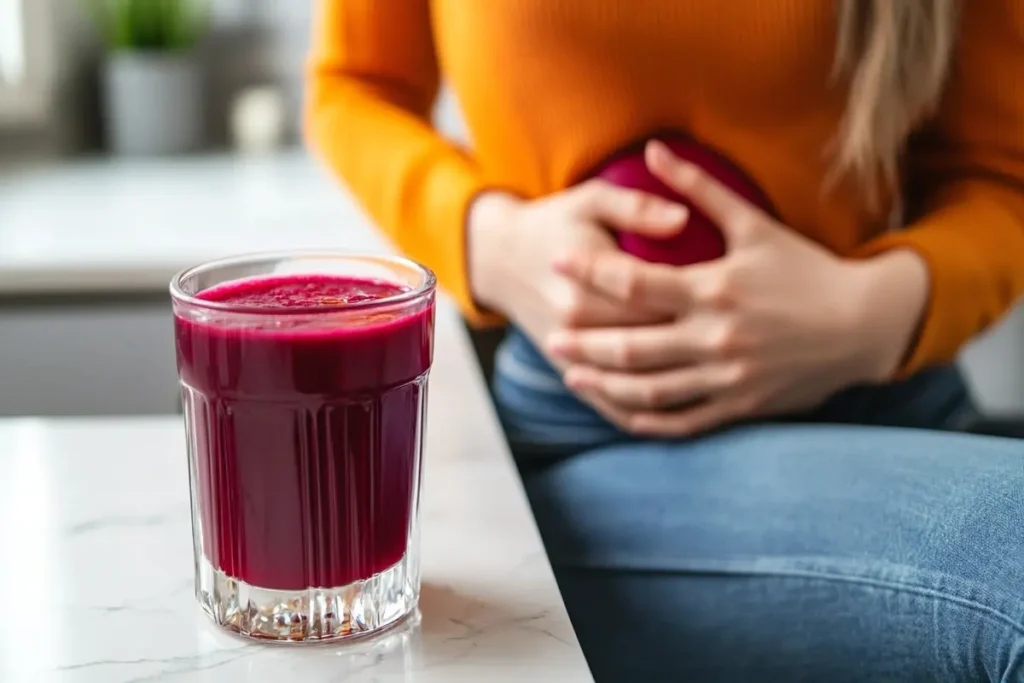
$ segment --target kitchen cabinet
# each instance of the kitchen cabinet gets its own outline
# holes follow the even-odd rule
[[[0,300],[0,416],[35,415],[51,416],[168,414],[177,411],[178,405],[170,304],[166,296],[144,296],[77,299],[40,297]]]

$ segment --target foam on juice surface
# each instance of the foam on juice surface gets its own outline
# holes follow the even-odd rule
[[[253,278],[225,283],[200,292],[196,297],[202,300],[237,306],[273,309],[333,307],[389,298],[409,291],[408,287],[389,281],[329,275],[286,275]]]

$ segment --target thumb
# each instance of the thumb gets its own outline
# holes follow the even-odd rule
[[[604,181],[591,181],[580,187],[580,200],[579,209],[584,217],[593,219],[612,229],[657,238],[666,238],[676,234],[683,228],[689,216],[689,211],[685,206],[642,191],[623,188]]]
[[[722,230],[730,247],[738,246],[751,242],[762,234],[774,222],[761,209],[753,205],[696,164],[678,158],[662,142],[652,141],[646,148],[646,162],[651,173],[673,190],[686,198]]]

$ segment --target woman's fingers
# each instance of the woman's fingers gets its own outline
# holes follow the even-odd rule
[[[636,233],[657,238],[665,238],[677,233],[682,229],[689,215],[688,209],[684,206],[649,193],[623,188],[601,180],[591,180],[576,189],[574,195],[581,217],[597,221],[603,225],[616,230]]]
[[[689,407],[673,411],[652,411],[633,413],[627,420],[628,424],[627,429],[633,433],[644,436],[658,438],[690,437],[718,428],[747,416],[742,401],[736,398],[722,397]]]
[[[680,267],[648,263],[623,252],[609,251],[582,251],[574,253],[554,266],[558,271],[587,287],[623,304],[633,305],[663,312],[677,314],[687,309],[693,297],[691,281],[701,273],[686,275]]]
[[[575,364],[593,366],[600,369],[639,372],[672,368],[708,360],[726,360],[739,350],[741,340],[734,330],[729,317],[696,311],[676,321],[657,325],[646,325],[630,327],[606,327],[574,330],[570,329],[560,330],[546,340],[546,348],[553,356]]]
[[[561,324],[571,327],[584,326],[588,328],[601,328],[622,326],[627,328],[642,325],[648,325],[659,319],[652,311],[638,308],[625,308],[620,304],[604,297],[597,293],[580,296],[578,302],[566,306],[561,313]]]
[[[640,437],[668,439],[692,437],[722,427],[749,416],[742,399],[735,395],[716,398],[674,410],[652,410],[634,411],[615,404],[603,396],[600,392],[591,390],[580,390],[580,396],[595,408],[607,419],[625,431]]]
[[[669,409],[695,403],[733,387],[743,374],[729,364],[699,364],[669,370],[649,373],[633,373],[601,370],[588,366],[572,366],[565,372],[565,382],[571,389],[581,392],[595,392],[612,405],[635,411]]]
[[[771,220],[759,209],[724,185],[699,166],[679,159],[662,142],[650,141],[645,150],[645,159],[651,173],[674,190],[692,202],[717,225],[722,229],[730,245],[734,246],[750,239],[758,232],[758,228]]]
[[[578,251],[554,264],[556,270],[587,288],[621,304],[640,307],[678,316],[696,308],[728,308],[734,305],[742,266],[737,259],[729,257],[682,267],[647,262],[623,252],[605,250]]]
[[[629,411],[614,404],[606,399],[599,392],[590,392],[580,391],[579,396],[610,422],[616,425],[621,429],[625,431],[629,431],[629,427],[628,423],[631,415]]]
[[[556,316],[558,324],[566,328],[598,329],[624,327],[629,328],[639,325],[649,325],[667,321],[671,316],[658,314],[648,309],[637,307],[627,307],[599,292],[570,283],[558,283],[562,286],[551,286],[547,290],[548,303]]]

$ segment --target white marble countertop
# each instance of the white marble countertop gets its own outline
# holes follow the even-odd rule
[[[4,683],[93,683],[281,681],[421,682],[591,681],[466,337],[452,307],[442,299],[438,307],[436,356],[431,382],[423,508],[423,582],[420,619],[381,638],[349,645],[281,646],[254,644],[221,633],[204,618],[193,600],[190,522],[183,428],[178,419],[0,419],[0,680]],[[276,249],[333,248],[376,251],[386,247],[353,203],[324,172],[299,152],[262,159],[204,157],[167,161],[94,161],[0,172],[0,295],[99,292],[165,292],[171,275],[183,267],[224,255]]]
[[[176,418],[46,420],[30,418],[0,421],[0,678],[5,683],[107,683],[248,681],[474,683],[482,681],[592,681],[561,600],[524,496],[469,353],[468,342],[450,309],[439,311],[437,354],[431,380],[423,506],[423,586],[419,618],[380,638],[339,645],[285,646],[252,643],[223,633],[210,623],[194,602],[187,474],[182,423]]]
[[[0,172],[0,294],[165,291],[171,275],[183,267],[214,258],[245,252],[310,248],[361,250],[386,248],[384,241],[370,228],[364,215],[334,180],[305,154],[296,150],[267,157],[220,155],[187,157],[171,160],[92,160],[18,167]]]

